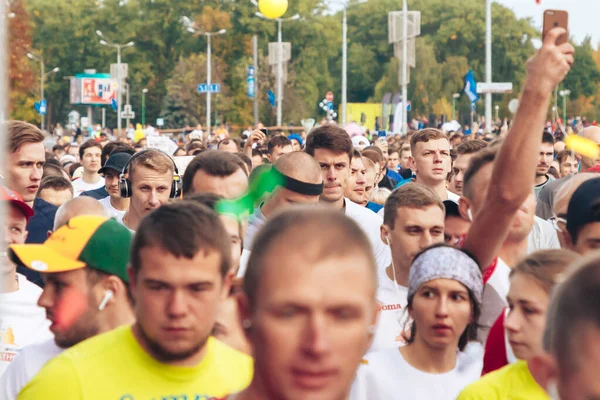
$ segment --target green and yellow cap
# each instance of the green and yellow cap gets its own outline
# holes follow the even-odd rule
[[[128,282],[127,267],[130,257],[130,252],[133,235],[127,228],[113,219],[100,216],[85,215],[72,218],[63,226],[58,229],[42,244],[9,245],[9,255],[13,262],[43,273],[53,273],[69,271],[90,267],[120,277],[124,282]]]

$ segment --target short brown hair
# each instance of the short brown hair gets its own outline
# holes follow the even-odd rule
[[[152,170],[160,174],[164,174],[168,172],[175,173],[175,167],[174,163],[170,157],[162,151],[155,149],[147,149],[133,156],[130,161],[128,168],[128,175],[130,182],[132,179],[133,171],[139,166],[141,166]]]
[[[393,191],[391,195],[386,199],[384,210],[384,224],[394,229],[398,208],[403,207],[421,209],[433,205],[437,206],[445,213],[445,208],[443,203],[437,194],[430,188],[420,184],[411,182],[403,185]]]
[[[314,157],[316,149],[325,149],[335,153],[342,153],[347,154],[350,160],[352,160],[354,147],[348,133],[343,129],[335,125],[327,124],[314,129],[311,132],[308,136],[306,141],[305,152]]]
[[[447,136],[439,129],[431,128],[426,128],[419,131],[412,135],[410,142],[411,151],[414,153],[415,151],[416,144],[420,142],[428,142],[431,140],[445,139],[448,140]]]
[[[238,139],[236,138],[226,138],[218,142],[217,147],[218,150],[221,146],[222,145],[227,145],[231,143],[234,143],[239,151],[240,147],[240,144]]]
[[[466,170],[463,179],[463,195],[471,200],[474,193],[474,188],[471,187],[472,179],[476,173],[486,165],[494,162],[500,147],[501,146],[490,146],[476,153],[469,161],[469,166]]]
[[[566,149],[561,151],[557,154],[556,159],[558,162],[560,164],[565,161],[566,158],[569,157],[573,155],[572,151]]]
[[[103,149],[101,144],[93,139],[89,139],[79,147],[79,153],[80,159],[83,159],[84,157],[85,150],[95,147],[99,148],[102,152]]]
[[[220,177],[226,177],[232,175],[239,169],[245,170],[246,165],[242,159],[235,154],[216,150],[206,150],[196,156],[188,165],[183,176],[182,188],[184,196],[188,194],[192,194],[193,183],[194,177],[199,170],[205,171],[209,175]]]
[[[382,153],[378,152],[374,150],[370,150],[364,149],[361,156],[365,157],[369,159],[379,167],[379,166],[384,159]]]
[[[43,142],[45,138],[43,133],[37,126],[23,121],[15,120],[10,120],[8,123],[8,146],[10,154],[18,151],[23,144],[30,143],[39,143]]]
[[[579,258],[578,254],[570,250],[562,249],[549,249],[534,252],[523,259],[512,269],[509,276],[512,277],[518,274],[523,274],[532,277],[541,288],[549,295],[554,287],[561,282],[568,267]]]
[[[377,285],[377,267],[370,242],[363,230],[354,221],[338,211],[327,207],[316,207],[298,206],[278,214],[272,218],[260,229],[254,240],[243,283],[243,287],[251,308],[254,308],[257,294],[269,252],[282,250],[291,238],[303,237],[302,250],[293,246],[289,251],[301,251],[313,260],[321,260],[333,257],[347,256],[351,252],[360,253],[369,260],[369,266],[373,281],[374,297]]]
[[[268,153],[272,155],[272,154],[276,147],[279,147],[292,146],[292,144],[291,140],[284,136],[280,135],[272,137],[268,142],[267,145],[267,149]]]
[[[402,158],[404,152],[411,151],[411,148],[409,147],[403,146],[398,150],[399,158]]]
[[[52,189],[58,191],[69,190],[73,195],[74,191],[73,188],[72,183],[63,176],[58,176],[50,175],[43,178],[40,183],[37,193],[38,197],[42,190],[47,189]]]
[[[131,266],[136,275],[142,267],[141,256],[141,249],[148,247],[158,247],[179,258],[191,259],[201,251],[206,252],[211,250],[219,253],[220,259],[220,272],[223,277],[228,273],[231,262],[231,252],[230,237],[223,225],[217,213],[207,207],[192,201],[184,200],[164,205],[153,211],[143,218],[134,238],[131,249]]]
[[[472,140],[465,141],[459,144],[456,148],[456,154],[461,155],[472,154],[478,152],[478,151],[487,147],[488,143],[483,140],[479,139],[474,139]]]

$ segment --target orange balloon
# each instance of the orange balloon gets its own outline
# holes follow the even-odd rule
[[[287,10],[288,6],[288,0],[259,0],[258,4],[259,10],[266,17],[270,19],[274,19],[279,18],[283,16]]]

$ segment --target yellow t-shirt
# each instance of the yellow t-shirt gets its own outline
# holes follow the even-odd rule
[[[144,351],[135,338],[130,326],[124,326],[107,333],[89,339],[64,352],[47,363],[40,371],[23,389],[18,396],[18,400],[75,400],[79,399],[92,400],[151,400],[174,399],[209,399],[222,397],[228,394],[239,392],[249,385],[253,372],[253,362],[252,358],[228,346],[212,337],[208,338],[206,355],[198,365],[193,367],[182,367],[166,365],[157,361]]]
[[[486,375],[477,381],[468,386],[462,391],[457,400],[499,400],[503,399],[520,400],[550,400],[545,391],[539,386],[532,376],[525,361],[518,361]]]

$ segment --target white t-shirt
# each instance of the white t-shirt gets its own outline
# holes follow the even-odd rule
[[[528,255],[538,250],[553,249],[560,249],[560,244],[557,233],[551,223],[536,216],[534,218],[534,223],[531,231],[528,236],[527,253]]]
[[[372,244],[376,261],[379,269],[384,269],[391,264],[391,253],[389,247],[382,242],[380,232],[380,228],[383,223],[383,219],[372,211],[353,202],[346,198],[345,199],[345,215],[353,219],[363,230]]]
[[[54,336],[49,330],[50,322],[46,318],[45,310],[36,304],[42,292],[41,288],[27,280],[23,275],[17,274],[19,286],[18,291],[0,294],[0,377],[2,375],[15,356],[26,346],[46,340]]]
[[[385,349],[396,347],[403,345],[404,341],[402,337],[402,333],[405,321],[408,317],[404,310],[407,304],[407,300],[408,288],[398,285],[396,290],[394,282],[386,275],[386,269],[379,269],[378,274],[379,285],[377,292],[377,300],[380,305],[380,311],[373,341],[368,352],[372,352]]]
[[[483,347],[477,343],[470,343],[464,352],[458,352],[456,365],[454,369],[446,373],[434,374],[421,371],[410,365],[403,357],[398,349],[387,349],[367,354],[364,363],[360,365],[350,393],[349,400],[454,400],[465,387],[480,378],[483,365]]]
[[[0,400],[16,400],[18,394],[22,389],[39,371],[49,360],[60,354],[63,350],[56,345],[53,338],[46,341],[25,347],[13,361],[6,370],[4,374],[0,379]]]
[[[98,201],[109,211],[109,212],[112,218],[116,219],[120,218],[121,222],[123,217],[126,212],[126,210],[121,211],[113,207],[110,200],[111,198],[112,197],[108,196]]]
[[[129,228],[123,221],[123,220],[125,213],[121,214],[123,215],[117,215],[115,218],[117,222],[118,222],[125,227],[130,230],[130,232],[134,233],[135,235],[135,231]]]
[[[78,197],[82,192],[90,190],[94,190],[105,186],[105,181],[102,176],[99,181],[95,183],[88,183],[83,180],[83,178],[79,178],[73,181],[72,184],[74,192],[74,197]]]
[[[446,190],[447,192],[447,200],[450,200],[458,204],[460,197],[460,196],[448,190]]]
[[[502,259],[497,258],[497,263],[495,268],[491,275],[485,284],[483,294],[481,314],[479,321],[479,328],[477,334],[478,342],[485,343],[490,330],[493,325],[504,309],[508,304],[506,300],[510,285],[509,276],[511,269]]]

